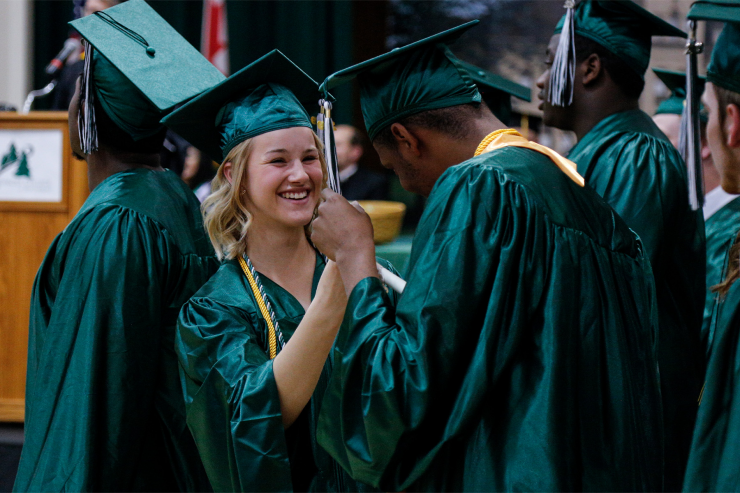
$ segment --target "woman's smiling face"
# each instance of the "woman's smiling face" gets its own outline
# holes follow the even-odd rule
[[[253,221],[264,224],[273,224],[285,227],[303,227],[311,221],[315,209],[319,201],[323,178],[323,172],[313,131],[306,127],[293,127],[269,132],[252,138],[252,146],[242,187],[246,191],[243,195],[243,202],[253,217]]]

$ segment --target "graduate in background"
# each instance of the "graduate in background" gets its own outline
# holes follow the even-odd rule
[[[342,193],[348,200],[388,200],[389,181],[387,176],[363,167],[359,164],[359,160],[363,156],[365,149],[363,137],[357,129],[350,125],[338,125],[334,133],[336,145],[337,164]]]
[[[204,287],[184,306],[179,319],[176,348],[181,364],[180,374],[186,400],[188,425],[194,436],[212,486],[217,491],[361,491],[370,489],[353,481],[315,441],[318,413],[333,363],[326,359],[345,311],[346,297],[336,265],[326,263],[306,237],[327,178],[326,163],[305,107],[318,103],[318,85],[276,49],[238,72],[165,118],[165,123],[205,153],[222,161],[209,199],[203,205],[207,230],[223,265]]]
[[[639,109],[638,100],[644,86],[644,76],[650,58],[651,36],[687,37],[684,33],[630,1],[584,0],[566,14],[558,25],[547,51],[546,70],[537,82],[543,102],[543,123],[561,129],[574,131],[578,141],[568,154],[590,187],[603,197],[639,236],[650,259],[656,285],[660,331],[659,358],[665,430],[666,491],[677,491],[681,486],[696,413],[696,402],[701,389],[705,358],[700,339],[705,293],[705,272],[706,268],[704,226],[701,211],[692,211],[687,196],[687,169],[679,153],[648,115]],[[571,56],[555,57],[557,53]]]
[[[177,175],[160,167],[158,155],[166,130],[158,121],[175,106],[223,79],[222,75],[142,0],[133,0],[70,23],[85,38],[87,63],[68,112],[72,152],[87,161],[90,194],[78,214],[52,244],[38,272],[33,289],[30,314],[26,398],[25,439],[14,491],[199,491],[211,489],[185,421],[185,408],[177,375],[177,359],[173,351],[176,317],[181,306],[216,270],[217,262],[204,230],[197,200]]]
[[[706,296],[701,334],[701,341],[708,357],[710,352],[712,336],[712,321],[714,310],[717,306],[717,295],[711,288],[721,282],[726,272],[727,253],[735,238],[737,226],[740,222],[740,201],[738,195],[725,192],[720,185],[720,174],[714,164],[706,136],[707,114],[702,105],[700,116],[701,152],[704,188],[709,191],[705,196],[703,211],[705,222],[706,250]],[[686,74],[660,69],[652,69],[671,91],[671,96],[660,104],[653,118],[657,125],[671,141],[674,146],[678,147],[679,136],[686,95]],[[699,77],[697,81],[699,95],[704,91],[705,77]]]
[[[528,88],[491,72],[484,70],[474,65],[463,61],[459,61],[460,65],[468,72],[481,94],[482,99],[497,119],[508,126],[513,124],[512,120],[512,96],[530,103],[531,99],[531,90]]]
[[[727,222],[726,238],[734,237],[732,247],[728,242],[724,260],[724,280],[717,290],[720,296],[714,311],[710,332],[711,344],[704,389],[702,393],[684,485],[684,491],[740,491],[740,469],[737,464],[740,453],[740,368],[738,364],[740,337],[740,283],[736,282],[740,274],[740,222]],[[727,193],[740,194],[740,6],[716,2],[698,2],[689,12],[689,19],[728,20],[714,46],[707,72],[707,82],[702,101],[708,112],[707,139],[714,161],[720,172],[721,185]]]
[[[317,440],[355,479],[391,491],[493,491],[660,490],[662,485],[662,437],[656,343],[655,294],[649,264],[639,239],[598,195],[587,187],[571,162],[545,147],[530,142],[500,122],[486,107],[472,79],[447,46],[475,21],[396,50],[331,75],[322,86],[326,90],[357,77],[360,86],[362,109],[369,136],[385,167],[394,169],[405,188],[429,197],[415,236],[405,289],[396,306],[377,275],[370,219],[338,195],[326,190],[311,236],[318,248],[337,262],[350,300],[333,352],[334,371],[321,407]]]

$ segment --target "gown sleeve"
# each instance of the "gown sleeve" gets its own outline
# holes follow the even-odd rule
[[[481,386],[490,385],[506,361],[517,334],[507,332],[529,307],[526,284],[519,281],[541,268],[535,257],[546,254],[532,246],[538,243],[526,223],[518,220],[516,207],[527,207],[516,186],[500,187],[491,183],[493,173],[456,176],[467,171],[450,168],[437,184],[415,236],[407,286],[396,306],[377,278],[366,278],[355,287],[349,298],[344,323],[338,335],[334,351],[334,372],[322,406],[319,422],[318,441],[355,480],[388,490],[405,490],[429,466],[437,451],[448,438],[446,428],[456,426],[449,417],[456,414],[464,421],[465,412],[454,409],[460,396],[472,406],[482,397]],[[512,252],[523,258],[522,264],[531,266],[532,272],[511,272],[508,265],[498,264],[498,259]],[[493,361],[475,353],[479,338],[488,338],[491,344],[501,348]],[[512,311],[491,301],[500,296],[519,297],[520,301]],[[483,325],[493,329],[480,332]],[[499,211],[497,218],[490,211]]]
[[[184,306],[179,318],[176,348],[181,366],[180,374],[186,401],[188,426],[193,434],[210,481],[215,491],[292,491],[292,485],[288,449],[272,362],[264,350],[264,323],[258,315],[210,298],[196,295]]]
[[[613,172],[609,183],[601,179],[598,192],[618,213],[630,227],[640,236],[646,251],[655,267],[664,263],[660,255],[663,240],[669,232],[675,234],[677,225],[673,225],[673,216],[678,216],[676,211],[689,207],[685,196],[686,184],[684,166],[675,150],[670,148],[670,144],[640,133],[634,134],[629,133],[622,136],[617,144],[611,146],[607,154],[601,159],[611,163],[618,163],[618,171]],[[611,172],[611,167],[604,167],[607,171]],[[676,237],[671,241],[680,241]]]
[[[171,267],[180,265],[179,253],[172,240],[158,224],[132,210],[111,206],[97,209],[71,227],[55,241],[37,276],[32,294],[27,379],[25,441],[15,489],[21,491],[101,490],[106,491],[136,489],[136,477],[141,477],[142,450],[148,449],[147,434],[153,430],[155,417],[141,411],[153,408],[161,361],[163,288],[177,272],[171,272]]]

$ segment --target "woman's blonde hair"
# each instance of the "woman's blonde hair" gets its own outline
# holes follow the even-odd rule
[[[219,259],[233,259],[243,255],[246,251],[246,240],[252,217],[242,200],[241,190],[246,182],[246,171],[252,148],[252,139],[248,139],[233,148],[227,155],[212,182],[212,194],[200,205],[204,216],[204,225]],[[322,180],[321,189],[326,188],[327,178],[327,167],[323,152],[323,146],[316,134],[312,132],[322,169]],[[231,161],[231,183],[224,177],[224,164]]]

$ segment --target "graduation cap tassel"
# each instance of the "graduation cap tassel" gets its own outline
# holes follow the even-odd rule
[[[319,102],[320,111],[316,118],[316,124],[317,128],[316,132],[319,139],[322,144],[324,143],[324,99],[320,99]],[[326,154],[326,149],[324,149],[324,153]]]
[[[332,191],[341,194],[341,187],[337,162],[336,151],[331,113],[332,105],[328,98],[320,100],[321,111],[317,117],[317,134],[319,138],[324,145],[324,154],[327,166],[327,182]],[[376,264],[380,277],[384,283],[398,293],[401,294],[405,288],[406,282],[401,278],[379,264]]]
[[[87,155],[98,150],[98,144],[97,131],[94,106],[95,106],[93,81],[92,74],[92,61],[94,48],[85,40],[83,40],[84,56],[85,57],[82,77],[80,87],[78,117],[77,119],[80,142],[83,153]]]
[[[338,170],[332,120],[331,116],[332,104],[328,100],[324,100],[324,144],[328,175],[328,179],[329,185],[334,192],[341,194],[341,189]]]
[[[560,106],[568,106],[572,104],[573,94],[573,85],[575,74],[576,57],[575,50],[575,29],[574,20],[575,0],[566,0],[564,6],[566,10],[565,18],[560,38],[551,69],[549,81],[548,96],[548,102],[553,105]]]
[[[703,44],[696,41],[696,22],[691,19],[688,23],[689,35],[686,45],[687,72],[686,81],[686,102],[683,110],[679,140],[679,148],[688,168],[689,201],[692,210],[696,210],[703,206],[704,199],[702,177],[700,122],[699,116],[700,108],[697,84],[698,74],[698,66],[697,55],[703,51]]]

